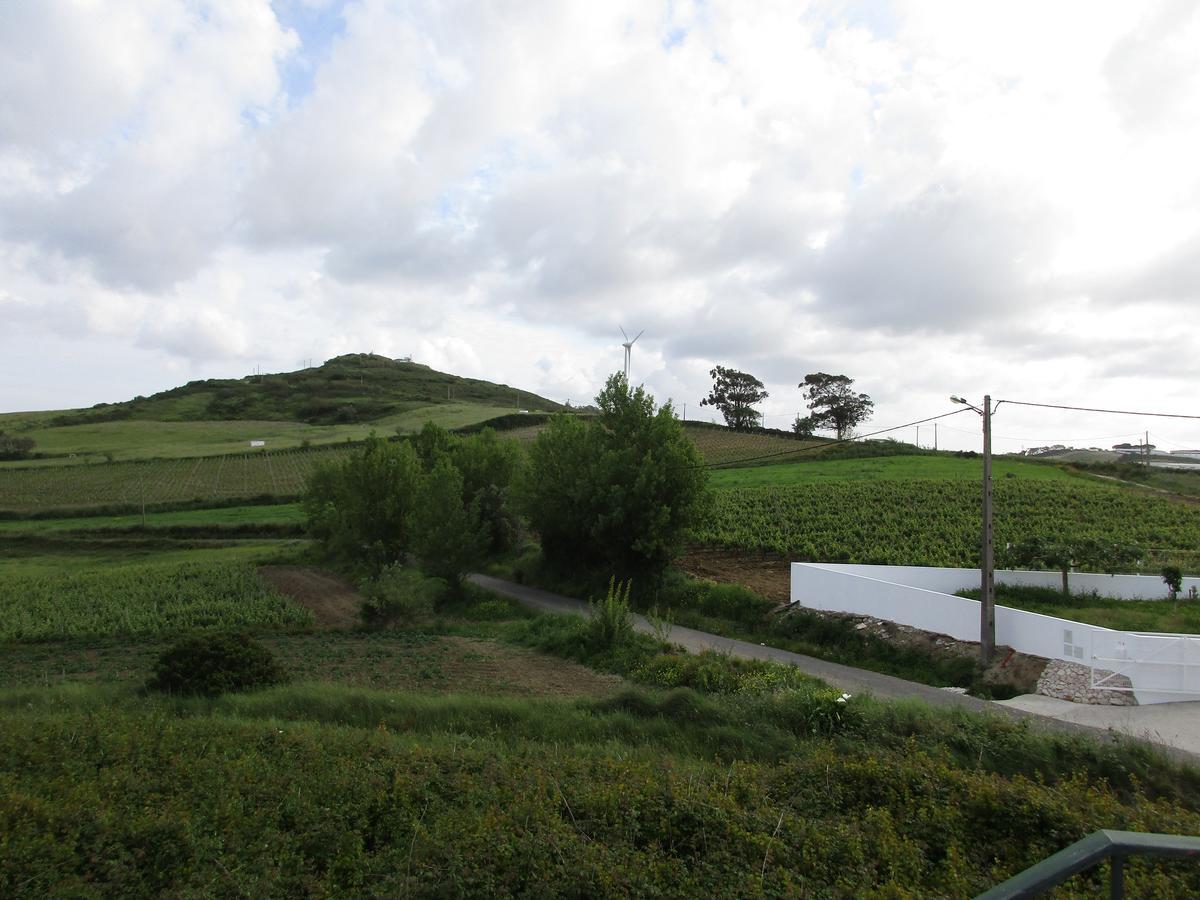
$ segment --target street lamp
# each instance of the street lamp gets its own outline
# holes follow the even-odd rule
[[[983,469],[981,557],[981,636],[980,640],[982,664],[986,667],[990,662],[995,644],[995,616],[993,532],[991,458],[991,419],[992,409],[990,395],[985,395],[982,410],[958,396],[950,396],[952,402],[969,407],[981,415],[983,431]]]

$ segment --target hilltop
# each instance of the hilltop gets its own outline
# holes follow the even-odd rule
[[[347,354],[329,360],[322,365],[291,372],[195,381],[166,391],[121,402],[98,404],[88,409],[0,414],[0,430],[35,441],[35,453],[42,461],[85,462],[89,459],[173,458],[247,452],[251,440],[262,440],[270,450],[364,439],[372,431],[387,433],[416,431],[428,420],[448,428],[460,428],[515,413],[518,409],[544,413],[562,409],[560,403],[508,385],[443,373],[418,363],[370,354]]]
[[[520,408],[553,412],[562,405],[512,386],[440,372],[422,364],[371,354],[348,354],[330,359],[320,366],[284,373],[249,375],[239,379],[209,379],[191,382],[153,395],[116,403],[101,403],[89,409],[66,411],[44,423],[51,426],[66,426],[133,419],[169,422],[240,420],[301,422],[312,425],[350,424],[373,421],[419,407],[455,402],[510,408]]]

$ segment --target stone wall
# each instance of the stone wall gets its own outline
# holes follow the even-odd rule
[[[1037,693],[1047,696],[1079,703],[1098,705],[1132,706],[1139,705],[1132,691],[1111,690],[1091,687],[1092,668],[1081,664],[1052,659],[1048,663],[1037,683]],[[1097,680],[1105,679],[1104,683],[1112,686],[1132,688],[1132,682],[1124,675],[1114,675],[1109,671],[1096,669]]]

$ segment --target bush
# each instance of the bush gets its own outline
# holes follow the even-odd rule
[[[610,581],[606,597],[598,603],[593,600],[589,602],[592,616],[588,623],[591,642],[596,649],[606,650],[615,648],[629,642],[633,635],[633,623],[630,611],[629,601],[631,582],[617,582],[614,576]]]
[[[361,610],[361,616],[365,624],[376,627],[386,627],[411,624],[432,614],[437,601],[448,592],[446,583],[439,579],[426,577],[397,563],[387,567],[375,578],[368,581],[363,590],[365,598]]]
[[[154,674],[147,684],[148,689],[167,693],[214,697],[225,693],[249,690],[286,682],[286,675],[267,648],[244,633],[232,632],[216,632],[186,637],[162,653],[154,667]]]

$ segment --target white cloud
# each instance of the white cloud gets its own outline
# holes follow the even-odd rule
[[[882,6],[839,3],[431,3],[156,0],[138,5],[48,2],[0,5],[0,308],[6,332],[37,343],[125,342],[124,394],[146,393],[145,354],[185,374],[293,367],[303,359],[371,349],[585,403],[622,360],[617,325],[648,331],[635,349],[634,379],[695,409],[714,363],[744,368],[769,381],[769,413],[784,424],[800,401],[795,385],[808,370],[845,371],[880,402],[880,419],[908,420],[951,393],[1055,390],[1078,398],[1154,396],[1186,404],[1185,366],[1142,357],[1159,332],[1172,331],[1175,355],[1200,358],[1200,338],[1174,327],[1200,293],[1200,175],[1192,161],[1200,141],[1200,18],[1192,4],[895,2]],[[64,374],[59,405],[77,402]]]

